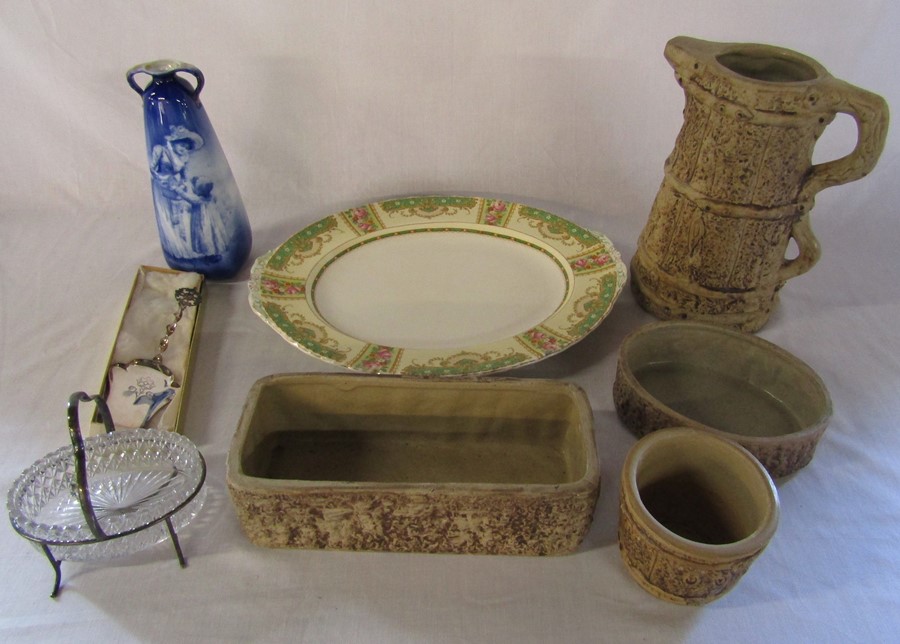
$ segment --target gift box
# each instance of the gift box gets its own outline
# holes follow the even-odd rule
[[[100,390],[109,405],[116,429],[147,427],[176,432],[181,430],[196,334],[199,326],[204,278],[199,274],[141,265],[136,274],[107,363]],[[180,289],[193,289],[201,299],[183,309],[179,320],[175,321],[180,305],[175,293]],[[94,435],[103,432],[102,424],[95,422],[86,429],[85,434]],[[175,325],[170,335],[168,325]],[[161,345],[162,338],[167,338],[165,346]]]

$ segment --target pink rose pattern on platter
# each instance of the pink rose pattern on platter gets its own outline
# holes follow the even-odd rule
[[[336,213],[303,229],[270,254],[270,260],[254,270],[256,282],[251,284],[251,301],[256,312],[291,344],[315,356],[362,372],[408,374],[420,376],[455,376],[492,373],[539,360],[562,351],[585,336],[605,317],[625,282],[625,266],[607,238],[543,210],[497,198],[418,196],[367,204]],[[557,312],[537,326],[489,344],[453,348],[449,350],[418,350],[374,345],[362,339],[348,337],[322,319],[315,309],[314,283],[307,280],[322,274],[324,262],[332,261],[361,244],[369,244],[391,236],[429,232],[457,232],[501,237],[551,256],[563,274],[567,293]],[[340,355],[308,335],[310,324],[316,324],[342,343]],[[290,321],[298,315],[308,321],[300,326]]]
[[[601,269],[609,265],[613,260],[609,253],[605,252],[595,252],[588,255],[580,257],[570,262],[570,265],[576,273],[581,273],[590,272]]]
[[[493,226],[505,226],[508,220],[512,210],[512,204],[502,200],[496,200],[492,201],[486,201],[482,215],[484,223]]]
[[[538,355],[549,355],[560,351],[568,345],[569,341],[553,333],[548,329],[540,327],[536,327],[526,332],[518,337],[528,348],[538,353]]]
[[[352,209],[344,212],[343,215],[349,224],[359,233],[363,235],[383,229],[384,227],[370,207],[366,206]]]
[[[306,287],[305,280],[296,280],[273,277],[274,276],[263,275],[260,281],[260,287],[264,295],[287,297],[305,297],[306,291]]]
[[[371,345],[371,348],[366,351],[353,365],[355,368],[374,373],[387,373],[391,371],[391,367],[402,351],[396,348],[380,345]]]

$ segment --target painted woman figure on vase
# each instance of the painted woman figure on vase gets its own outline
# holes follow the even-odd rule
[[[252,239],[250,228],[241,197],[225,157],[199,98],[203,83],[202,73],[195,67],[175,61],[157,61],[128,70],[128,82],[143,96],[149,168],[159,236],[166,262],[174,269],[201,273],[211,278],[230,278],[238,272],[249,255]],[[134,79],[135,74],[149,74],[154,80],[143,89]],[[178,71],[194,75],[197,81],[196,88],[178,76]]]
[[[150,168],[157,206],[161,211],[158,218],[159,225],[166,228],[161,238],[167,246],[167,253],[183,259],[201,258],[214,263],[220,261],[225,242],[224,225],[214,193],[214,182],[205,176],[189,176],[191,154],[203,146],[202,136],[182,126],[176,126],[165,138],[165,144],[153,146],[150,162]]]

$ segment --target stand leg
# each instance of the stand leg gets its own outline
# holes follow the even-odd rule
[[[51,593],[50,597],[55,599],[59,593],[61,582],[61,562],[54,557],[50,549],[46,544],[42,543],[41,546],[44,553],[50,562],[55,572],[55,581],[52,593]]]
[[[178,560],[182,568],[186,567],[187,563],[183,555],[178,538],[171,521],[171,517],[167,517],[165,520],[166,526],[175,549]]]

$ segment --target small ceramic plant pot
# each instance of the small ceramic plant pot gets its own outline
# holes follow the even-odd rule
[[[759,459],[772,477],[779,478],[797,471],[809,463],[832,414],[831,398],[821,379],[809,366],[781,348],[760,338],[704,323],[685,321],[656,323],[644,326],[628,336],[621,345],[613,394],[618,415],[625,425],[640,436],[657,429],[685,426],[704,430],[739,443]]]
[[[622,470],[618,538],[621,555],[630,573],[640,586],[656,597],[676,603],[695,605],[705,604],[717,599],[733,588],[774,536],[779,516],[779,501],[774,483],[760,463],[747,451],[734,443],[703,431],[689,428],[675,428],[652,433],[636,443],[627,456]]]

